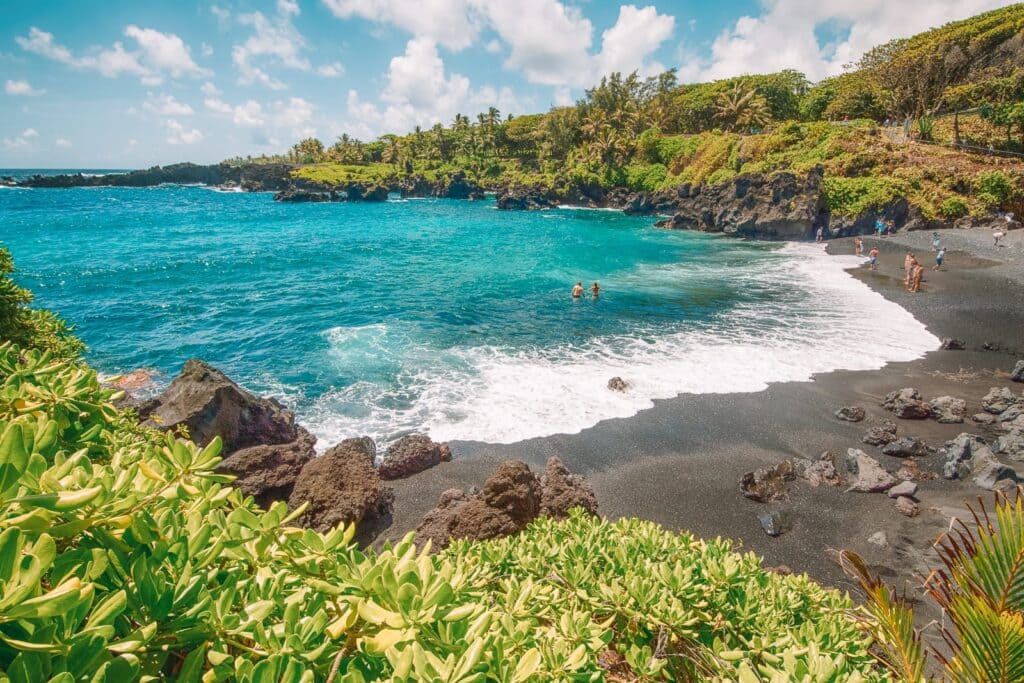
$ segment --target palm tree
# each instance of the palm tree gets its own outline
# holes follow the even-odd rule
[[[720,94],[716,100],[715,109],[715,118],[728,130],[737,130],[748,131],[765,126],[772,120],[766,99],[753,88],[746,88],[740,83],[736,83],[730,90]]]
[[[401,148],[398,136],[391,134],[383,135],[381,139],[385,141],[386,145],[382,152],[381,158],[385,163],[389,163],[397,167],[401,164]]]

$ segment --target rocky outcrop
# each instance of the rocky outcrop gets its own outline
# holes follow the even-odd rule
[[[49,176],[37,175],[20,182],[20,186],[55,188],[112,186],[117,187],[149,187],[164,184],[199,184],[211,186],[233,186],[248,191],[280,191],[293,185],[293,178],[291,174],[295,167],[287,164],[258,164],[236,165],[225,164],[201,165],[182,163],[117,174],[97,175],[70,174]]]
[[[485,197],[485,192],[479,184],[467,178],[463,171],[457,171],[449,176],[441,178],[436,184],[433,191],[433,196],[440,198],[481,200]]]
[[[275,193],[273,198],[275,202],[296,203],[317,203],[338,201],[339,195],[334,192],[322,192],[290,188]]]
[[[878,461],[858,449],[850,448],[847,453],[846,464],[848,471],[857,476],[854,482],[848,489],[849,491],[866,492],[884,492],[898,483],[897,479],[880,465]]]
[[[571,509],[580,508],[593,515],[597,514],[598,504],[593,489],[584,477],[571,473],[559,457],[551,456],[547,462],[545,471],[541,478],[542,491],[540,515],[558,519],[565,518]]]
[[[324,532],[342,523],[354,523],[357,529],[355,538],[362,544],[369,543],[382,530],[390,525],[394,496],[392,489],[384,485],[374,465],[375,449],[371,439],[346,439],[307,463],[298,476],[288,500],[289,507],[295,509],[304,504],[308,504],[306,511],[296,520],[298,524]]]
[[[253,496],[257,504],[266,509],[275,501],[288,501],[300,472],[315,456],[316,439],[300,426],[298,439],[289,443],[272,445],[257,445],[235,451],[218,465],[217,471],[237,477],[233,485],[247,495]]]
[[[556,208],[559,204],[554,194],[547,190],[537,187],[514,186],[499,190],[496,195],[496,205],[499,210],[540,210]]]
[[[884,408],[894,413],[899,419],[928,419],[931,415],[931,407],[927,402],[923,401],[920,392],[914,388],[906,388],[890,393],[886,396],[882,404]]]
[[[971,471],[971,461],[976,450],[986,447],[984,439],[980,436],[968,433],[962,433],[954,439],[946,442],[944,451],[946,455],[946,461],[943,467],[943,476],[948,479],[965,479]]]
[[[417,538],[422,542],[430,540],[434,549],[444,548],[454,539],[482,540],[510,535],[519,532],[540,515],[547,515],[557,518],[564,516],[568,509],[578,506],[590,512],[595,512],[597,503],[589,486],[579,477],[568,472],[559,459],[553,458],[548,461],[543,478],[537,477],[524,462],[513,460],[502,463],[478,493],[470,494],[458,489],[451,489],[442,493],[437,507],[425,516],[417,529]]]
[[[436,443],[426,436],[414,434],[403,437],[390,446],[379,464],[378,469],[381,478],[385,480],[392,480],[407,477],[435,466],[443,462],[449,462],[451,458],[451,451],[447,443]]]
[[[751,472],[744,474],[740,482],[740,489],[744,496],[757,502],[766,503],[783,499],[788,496],[787,482],[794,480],[796,476],[792,460],[783,460],[774,466],[759,468]]]
[[[433,196],[435,184],[420,174],[406,175],[397,182],[395,188],[400,194],[401,198],[423,198]]]
[[[822,189],[823,168],[817,167],[802,177],[786,171],[772,175],[756,174],[743,174],[719,185],[682,186],[676,190],[675,213],[670,219],[657,223],[662,227],[691,230],[765,239],[807,239],[812,237],[819,227],[827,227],[828,213]]]
[[[182,425],[197,444],[206,445],[217,435],[223,440],[223,454],[228,455],[242,448],[263,445],[287,444],[296,441],[304,431],[296,425],[294,415],[274,399],[260,398],[243,389],[218,370],[198,359],[188,360],[179,375],[163,393],[141,405],[138,411],[147,426],[170,431]]]

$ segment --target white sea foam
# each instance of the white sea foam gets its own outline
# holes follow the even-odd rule
[[[437,440],[477,440],[501,444],[559,433],[576,433],[605,419],[627,417],[652,406],[654,400],[685,394],[752,392],[763,390],[772,382],[809,381],[814,374],[836,370],[871,370],[889,363],[917,359],[940,343],[906,310],[878,294],[844,270],[861,262],[854,256],[827,257],[817,245],[789,244],[782,249],[787,259],[766,261],[766,265],[746,275],[751,286],[772,280],[773,290],[792,285],[793,300],[784,304],[739,306],[704,326],[676,333],[610,337],[591,342],[583,348],[524,351],[485,347],[453,350],[438,357],[437,350],[403,348],[403,361],[388,356],[400,331],[382,325],[332,329],[325,333],[341,366],[361,365],[373,356],[378,364],[400,363],[399,382],[362,381],[320,397],[303,417],[325,446],[356,434],[368,434],[384,442],[411,431],[425,431]],[[700,277],[701,265],[667,269],[660,277]],[[631,384],[627,392],[611,392],[606,385],[612,376],[621,376]]]

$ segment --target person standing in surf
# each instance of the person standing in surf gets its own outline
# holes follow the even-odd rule
[[[600,287],[598,282],[595,281],[592,286],[591,289],[592,296],[597,299],[601,291],[601,287]]]
[[[915,260],[916,260],[913,253],[908,251],[905,256],[904,265],[905,276],[904,279],[904,286],[909,289],[910,285],[913,267]]]
[[[941,269],[945,253],[945,249],[941,248],[936,255],[936,263],[934,267],[933,266],[933,271],[938,271]]]
[[[869,266],[871,270],[877,270],[877,262],[879,251],[877,248],[872,248],[869,252]]]
[[[862,249],[863,243],[860,237],[856,237],[854,240],[854,248],[855,256],[860,257],[862,254]]]
[[[584,290],[582,286],[582,282],[578,282],[573,288],[571,294],[573,298],[577,299],[583,296]]]
[[[911,280],[909,291],[913,293],[917,293],[920,291],[920,287],[923,276],[924,269],[915,259],[915,264],[912,271]]]

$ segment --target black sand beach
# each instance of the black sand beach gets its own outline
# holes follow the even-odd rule
[[[395,521],[386,538],[396,538],[413,529],[446,488],[479,486],[503,459],[518,458],[539,469],[550,455],[559,455],[572,470],[585,475],[595,488],[602,516],[637,516],[704,537],[729,536],[744,549],[761,554],[769,566],[783,565],[830,585],[850,589],[851,583],[833,561],[831,551],[849,547],[858,551],[890,582],[911,587],[936,559],[930,548],[934,540],[968,504],[993,495],[969,483],[943,480],[941,453],[919,459],[920,469],[940,476],[919,482],[920,515],[911,519],[900,514],[886,495],[846,492],[838,488],[793,482],[789,499],[767,505],[748,500],[740,493],[739,482],[745,472],[795,456],[815,459],[830,449],[841,463],[848,447],[861,448],[894,472],[903,462],[860,442],[867,428],[893,416],[879,405],[885,393],[908,386],[918,387],[926,399],[947,394],[968,400],[967,415],[980,412],[980,399],[993,386],[1009,386],[1019,393],[1022,386],[1011,383],[1008,372],[1024,354],[1024,231],[1009,234],[1000,248],[992,246],[991,230],[944,230],[940,234],[948,249],[944,271],[932,272],[931,233],[909,233],[865,241],[865,251],[876,245],[881,253],[878,271],[858,267],[852,273],[877,291],[908,309],[939,338],[954,337],[966,342],[966,351],[933,351],[922,359],[865,372],[835,372],[816,376],[812,382],[775,384],[760,393],[688,396],[665,400],[631,418],[607,420],[576,435],[557,435],[503,446],[462,442],[452,443],[455,460],[395,484]],[[918,436],[937,449],[963,431],[994,437],[993,430],[968,420],[963,424],[897,420],[900,436]],[[911,295],[902,289],[902,263],[905,250],[914,249],[927,269],[921,293]],[[793,521],[793,529],[774,539],[763,532],[757,516],[775,509],[785,510]],[[836,420],[833,412],[844,405],[859,405],[867,411],[866,421],[856,424]],[[840,239],[829,244],[830,253],[853,253],[852,239]],[[867,540],[878,532],[884,532],[884,546]],[[864,319],[865,325],[886,325],[884,320]]]

